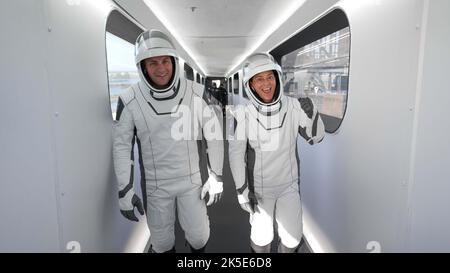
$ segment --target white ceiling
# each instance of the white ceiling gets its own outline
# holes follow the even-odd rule
[[[289,17],[303,4],[304,0],[141,0],[157,15],[164,25],[186,50],[204,73],[209,76],[224,76],[254,50],[281,24]]]

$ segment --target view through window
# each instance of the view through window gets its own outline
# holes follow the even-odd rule
[[[350,51],[350,32],[349,27],[346,27],[294,51],[282,57],[283,81],[285,94],[296,98],[309,96],[317,106],[320,113],[325,124],[327,132],[334,132],[338,129],[345,112],[347,99]]]
[[[106,31],[106,44],[107,54],[108,72],[109,86],[111,110],[113,119],[115,120],[117,104],[119,95],[123,93],[129,86],[139,81],[139,77],[134,59],[134,45]]]

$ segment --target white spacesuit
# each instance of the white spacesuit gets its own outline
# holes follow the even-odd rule
[[[209,220],[204,198],[207,192],[209,195],[208,206],[221,198],[222,187],[223,146],[222,131],[218,118],[203,97],[203,86],[186,79],[181,71],[176,50],[168,36],[158,30],[150,30],[141,34],[136,41],[136,54],[135,59],[140,77],[140,82],[130,87],[124,94],[120,95],[113,133],[113,152],[114,164],[119,190],[119,203],[122,215],[133,221],[138,221],[134,213],[135,206],[142,215],[146,210],[147,220],[151,235],[151,251],[162,252],[174,251],[175,240],[174,225],[177,211],[180,224],[193,251],[203,251],[209,237]],[[172,75],[167,85],[162,87],[155,83],[147,70],[145,60],[150,61],[160,56],[170,58]],[[139,150],[139,160],[144,209],[133,188],[133,168],[135,164],[133,156],[133,147],[136,140]]]
[[[234,111],[235,125],[234,140],[230,140],[229,148],[230,164],[238,195],[238,200],[242,208],[250,213],[252,251],[258,252],[270,252],[271,243],[274,237],[273,220],[275,216],[279,236],[281,240],[277,252],[294,252],[299,245],[302,235],[302,214],[299,190],[299,160],[297,152],[297,137],[299,133],[310,145],[320,142],[324,136],[324,126],[317,109],[309,98],[294,99],[283,95],[282,84],[282,74],[280,66],[276,63],[271,55],[262,53],[256,53],[247,58],[243,66],[243,83],[250,102]],[[273,71],[271,78],[276,85],[276,89],[270,102],[264,102],[250,84],[251,79],[256,75],[267,71]]]

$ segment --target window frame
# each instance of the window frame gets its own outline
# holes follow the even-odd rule
[[[345,101],[345,106],[342,117],[338,122],[333,121],[337,118],[323,114],[320,114],[325,126],[325,130],[327,133],[334,134],[338,132],[345,118],[348,106],[348,98],[350,89],[351,53],[351,27],[347,16],[343,10],[339,8],[335,8],[304,29],[293,36],[269,52],[281,66],[282,57],[331,34],[348,27],[349,29],[349,60],[347,84],[347,91]],[[338,124],[331,129],[326,124]]]
[[[239,72],[236,72],[233,76],[233,85],[232,83],[233,90],[233,94],[239,95]],[[237,82],[236,87],[235,84],[235,79]]]
[[[194,71],[192,67],[187,63],[185,61],[184,66],[184,70],[186,77],[186,79],[193,81],[195,81],[194,76]]]
[[[111,91],[109,71],[108,63],[108,59],[107,34],[109,33],[129,43],[134,47],[137,37],[145,30],[137,24],[140,24],[133,22],[134,18],[123,12],[117,8],[113,8],[109,13],[106,18],[104,37],[105,57],[106,62],[105,63],[107,84],[108,90],[108,103],[112,119],[115,120],[116,113],[113,113],[113,109],[111,105]]]

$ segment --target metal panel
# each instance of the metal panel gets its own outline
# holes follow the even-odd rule
[[[301,173],[301,192],[306,213],[305,226],[312,224],[320,230],[309,230],[320,242],[324,251],[353,252],[368,252],[372,243],[379,244],[381,252],[404,251],[406,246],[408,224],[407,205],[410,153],[412,133],[420,35],[420,30],[416,29],[416,25],[421,22],[423,1],[400,0],[396,1],[358,1],[351,0],[339,2],[338,6],[342,7],[349,19],[351,32],[351,63],[347,113],[339,131],[333,135],[327,134],[323,142],[316,146],[300,143]]]
[[[1,185],[0,196],[0,252],[51,252],[60,251],[57,209],[56,182],[57,176],[52,121],[54,117],[51,110],[51,102],[48,90],[45,56],[45,51],[47,30],[44,24],[43,1],[38,1],[18,0],[20,1],[0,1],[0,26],[2,39],[0,71],[1,79],[1,93],[0,122],[2,127],[0,131],[0,181]]]
[[[117,187],[113,170],[111,129],[112,123],[108,86],[105,44],[105,33],[107,16],[111,9],[110,1],[70,1],[48,0],[48,24],[51,28],[48,46],[50,85],[55,111],[59,113],[55,125],[58,169],[60,186],[63,234],[63,245],[73,241],[79,242],[82,252],[115,252],[124,251],[133,228],[139,229],[139,225],[146,225],[145,220],[135,225],[124,219],[119,212],[117,196]]]
[[[448,68],[450,64],[450,21],[449,17],[450,11],[450,2],[446,0],[431,0],[429,4],[427,19],[427,24],[423,26],[426,37],[423,55],[423,78],[419,100],[417,104],[417,127],[415,131],[417,138],[415,149],[415,161],[413,165],[413,175],[414,181],[411,198],[412,224],[410,238],[410,251],[450,251],[450,219],[449,215],[450,201],[449,195],[450,191],[450,147],[448,140],[450,133],[450,124],[448,120],[450,113],[449,103],[450,97],[448,78]]]

